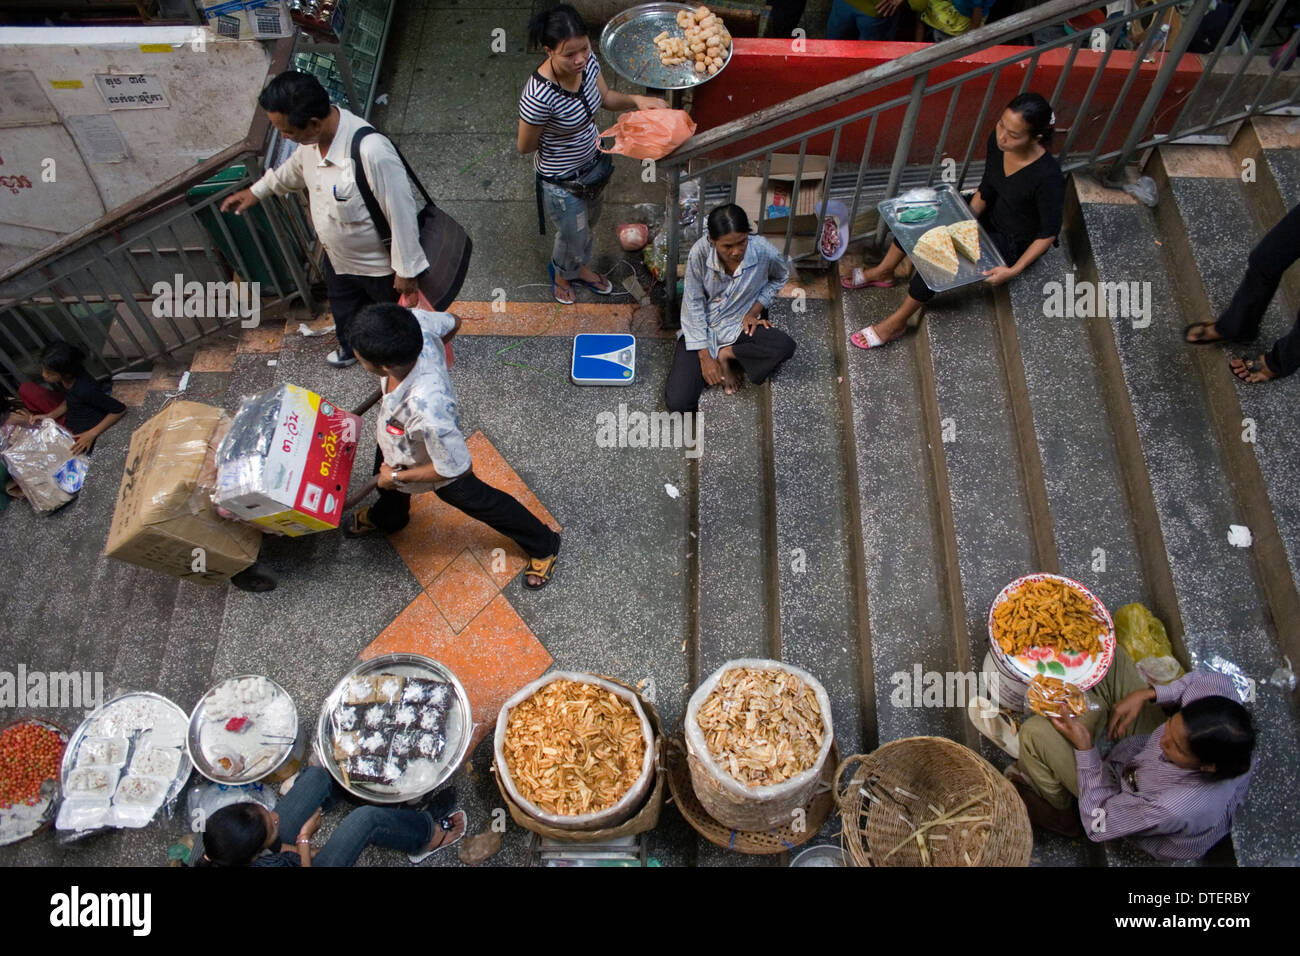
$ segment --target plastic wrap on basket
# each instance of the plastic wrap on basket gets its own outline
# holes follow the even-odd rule
[[[510,800],[530,817],[549,827],[567,831],[597,830],[617,826],[633,815],[644,802],[654,783],[656,766],[654,729],[636,692],[621,684],[592,674],[560,671],[548,673],[515,693],[499,710],[494,737],[494,762],[499,779]],[[515,710],[560,680],[596,688],[598,699],[609,693],[627,705],[639,731],[640,768],[624,793],[610,805],[594,812],[571,814],[549,812],[529,798],[537,787],[545,788],[546,773],[559,776],[565,773],[580,775],[588,772],[585,766],[565,768],[566,749],[570,744],[567,731],[559,729],[549,719],[545,730],[523,727],[511,720]],[[554,755],[554,766],[534,769],[533,780],[527,782],[511,772],[511,755],[518,762],[533,754],[543,761],[549,749],[560,751]],[[538,733],[538,738],[523,745],[511,740],[513,733]],[[588,714],[588,707],[602,707],[607,702],[599,700],[591,705],[584,701],[580,714]],[[548,732],[556,734],[544,747],[540,735]],[[577,790],[584,790],[584,783]]]
[[[724,825],[737,830],[762,830],[790,822],[792,812],[806,805],[817,792],[833,741],[833,729],[829,697],[819,681],[806,671],[777,661],[757,659],[737,659],[724,664],[705,680],[690,698],[686,713],[684,733],[693,790],[700,802],[713,818]],[[700,712],[724,676],[735,669],[778,672],[795,676],[815,694],[822,724],[821,738],[812,764],[779,783],[759,786],[741,783],[712,756],[700,719]]]
[[[39,512],[53,511],[72,500],[84,480],[87,458],[71,453],[76,439],[67,430],[49,418],[35,425],[7,425],[3,455],[10,475],[18,484],[35,510]]]

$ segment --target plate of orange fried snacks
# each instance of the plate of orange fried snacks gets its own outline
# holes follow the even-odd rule
[[[993,602],[988,619],[990,646],[995,664],[1008,676],[1028,683],[1038,675],[1058,678],[1083,690],[1093,687],[1104,677],[1114,658],[1116,640],[1113,622],[1106,608],[1085,586],[1069,578],[1049,573],[1034,573],[1017,579],[1004,587]]]

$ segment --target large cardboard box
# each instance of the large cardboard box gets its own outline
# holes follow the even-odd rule
[[[217,504],[238,517],[292,537],[339,527],[355,457],[361,418],[335,406],[309,390],[285,384],[243,401],[218,455]]]
[[[214,439],[223,414],[220,409],[193,402],[174,402],[138,428],[132,437],[105,552],[106,556],[179,577],[209,581],[224,581],[256,562],[262,535],[256,528],[220,517],[208,495],[197,489],[215,483]]]
[[[799,155],[773,154],[768,177],[768,189],[765,197],[760,201],[763,177],[743,176],[737,178],[736,202],[745,210],[753,225],[758,226],[761,209],[766,218],[761,227],[763,233],[786,233],[789,217],[794,216],[794,233],[800,235],[812,234],[817,228],[817,204],[823,199],[829,174],[829,156],[805,156],[797,195],[794,189],[799,163]]]

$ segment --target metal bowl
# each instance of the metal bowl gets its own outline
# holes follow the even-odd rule
[[[473,732],[471,707],[466,693],[460,681],[447,667],[435,660],[419,655],[399,653],[384,655],[361,662],[345,673],[323,703],[318,721],[315,748],[318,759],[340,786],[355,797],[372,803],[397,804],[416,800],[440,786],[454,773],[466,756]],[[349,782],[340,769],[334,755],[331,715],[340,702],[347,683],[353,677],[366,676],[383,672],[434,679],[450,684],[453,688],[455,705],[449,708],[446,730],[446,746],[436,765],[434,783],[418,791],[402,791],[388,785]]]
[[[269,776],[285,763],[294,749],[299,730],[298,714],[290,696],[277,682],[263,675],[239,675],[222,681],[214,685],[203,694],[190,716],[185,745],[187,753],[197,771],[207,779],[220,784],[236,786],[255,782]],[[286,736],[294,738],[281,744],[279,753],[271,760],[252,765],[243,772],[235,775],[225,775],[204,756],[201,744],[201,732],[206,713],[205,705],[212,693],[225,684],[251,678],[260,678],[270,684],[276,694],[289,700],[293,715],[292,731]],[[256,734],[258,729],[254,726],[250,732]]]
[[[55,776],[44,782],[41,789],[42,797],[46,802],[39,816],[32,819],[30,828],[23,832],[21,827],[6,834],[0,831],[0,846],[10,845],[35,835],[48,828],[53,822],[61,791],[61,769]],[[54,723],[39,718],[26,717],[16,719],[0,727],[0,731],[24,724],[31,724],[56,733],[64,744],[66,750],[70,736],[66,729]],[[11,810],[0,810],[0,816],[11,813]]]
[[[620,77],[655,90],[680,90],[698,86],[720,75],[731,61],[734,50],[734,38],[717,73],[712,75],[695,73],[693,61],[666,68],[661,64],[653,38],[665,30],[678,35],[681,31],[676,22],[677,12],[694,10],[695,6],[669,2],[659,2],[639,5],[620,12],[610,20],[601,34],[600,47],[602,58]]]

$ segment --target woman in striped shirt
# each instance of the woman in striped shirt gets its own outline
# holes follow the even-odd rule
[[[612,169],[612,161],[597,150],[598,130],[593,118],[598,108],[614,110],[668,108],[668,104],[660,98],[630,95],[608,89],[579,13],[567,4],[561,4],[532,18],[529,37],[546,52],[547,59],[532,75],[521,94],[518,145],[520,154],[538,153],[535,162],[540,204],[557,232],[549,268],[554,299],[564,305],[574,303],[573,281],[601,295],[611,295],[614,284],[588,267],[592,249],[591,229],[601,214],[600,192]]]

